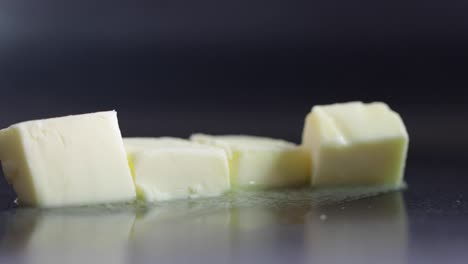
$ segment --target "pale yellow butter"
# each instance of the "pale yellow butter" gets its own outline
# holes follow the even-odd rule
[[[199,144],[186,140],[174,138],[125,138],[124,142],[128,155],[130,165],[133,171],[134,180],[139,198],[149,202],[174,199],[216,196],[222,194],[230,189],[230,183],[227,156],[223,149]]]
[[[365,104],[361,102],[346,103],[321,106],[315,106],[306,118],[303,134],[303,146],[311,152],[312,164],[312,186],[387,185],[391,187],[401,186],[403,182],[403,175],[408,146],[408,135],[403,122],[399,115],[393,111],[385,104],[380,102]]]
[[[115,111],[103,112],[24,122],[16,124],[0,131],[0,158],[6,179],[13,187],[17,194],[21,204],[40,207],[49,207],[73,205],[83,205],[134,200],[136,194],[128,165]]]
[[[221,147],[225,149],[229,155],[231,178],[232,185],[238,187],[258,187],[262,188],[279,187],[285,187],[307,185],[310,178],[310,160],[309,153],[295,144],[281,140],[262,137],[236,135],[214,136],[199,134],[195,134],[191,136],[191,140],[202,143]]]

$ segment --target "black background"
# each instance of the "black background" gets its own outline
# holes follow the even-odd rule
[[[368,1],[276,1],[257,0],[247,1],[184,0],[164,1],[39,1],[0,1],[0,127],[24,120],[113,109],[119,112],[121,129],[124,136],[187,136],[194,132],[219,133],[241,133],[277,137],[299,142],[304,118],[312,105],[355,100],[386,102],[403,116],[411,137],[409,164],[438,164],[445,166],[461,166],[465,163],[468,144],[468,109],[466,103],[468,40],[468,1]]]

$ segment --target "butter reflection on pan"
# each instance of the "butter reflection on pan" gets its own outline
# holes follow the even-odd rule
[[[7,247],[14,252],[18,252],[19,263],[77,263],[96,262],[101,259],[113,263],[127,263],[128,255],[125,250],[134,221],[135,213],[129,210],[112,210],[100,208],[73,208],[69,209],[52,209],[48,210],[28,209],[19,209],[13,212],[8,216],[6,233],[3,241],[8,243]]]
[[[2,243],[19,252],[20,263],[95,263],[104,260],[108,263],[134,263],[151,260],[161,263],[181,262],[223,263],[227,261],[248,262],[249,257],[274,257],[276,261],[306,258],[315,263],[369,263],[405,263],[408,239],[406,214],[401,193],[390,193],[354,201],[344,202],[312,196],[308,191],[296,192],[285,193],[257,193],[249,195],[192,201],[174,201],[131,210],[109,210],[101,208],[42,210],[21,209],[8,213],[6,233]]]
[[[188,202],[183,201],[167,203],[167,205],[158,205],[138,215],[136,219],[132,234],[132,260],[157,259],[161,262],[181,263],[185,262],[216,263],[235,262],[246,257],[267,252],[272,248],[276,249],[278,235],[275,231],[279,226],[291,224],[296,225],[303,225],[310,205],[304,206],[306,200],[299,206],[295,206],[274,193],[259,194],[250,192],[245,196],[239,197],[235,196],[230,199],[210,199]],[[257,249],[263,252],[253,252]]]
[[[309,259],[311,263],[338,263],[346,261],[346,263],[407,263],[408,231],[407,217],[403,198],[401,192],[393,192],[369,198],[338,204],[319,207],[311,211],[307,217],[306,238]]]
[[[230,238],[230,232],[229,228],[230,220],[229,205],[222,204],[223,200],[210,199],[212,200],[188,201],[175,201],[156,205],[145,210],[137,215],[132,231],[131,240],[132,263],[150,259],[156,260],[160,263],[174,263],[193,262],[200,258],[204,261],[209,261],[214,263],[218,263],[224,259],[229,252]]]

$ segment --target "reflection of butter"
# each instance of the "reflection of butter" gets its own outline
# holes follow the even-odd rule
[[[174,138],[125,138],[124,142],[131,168],[132,168],[137,191],[139,198],[150,202],[160,200],[167,200],[172,199],[217,196],[229,190],[230,186],[229,171],[226,153],[222,149],[199,144],[186,140]]]
[[[231,209],[231,213],[232,219],[231,226],[235,232],[248,232],[279,224],[278,218],[279,214],[278,210],[275,210],[271,208],[257,206],[255,207],[235,208]]]
[[[351,186],[382,185],[392,188],[401,187],[408,144],[408,135],[405,127],[399,115],[383,103],[364,104],[360,102],[347,103],[313,107],[312,112],[307,116],[303,133],[303,145],[311,152],[313,168],[311,186]]]
[[[12,126],[6,129],[0,130],[0,157],[7,181],[12,184],[22,204],[31,206],[48,207],[117,202],[135,199],[135,191],[127,161],[119,128],[116,113],[111,111],[24,122]]]
[[[203,234],[209,229],[214,229],[219,228],[223,229],[229,226],[230,220],[230,214],[226,207],[215,208],[201,200],[195,203],[182,201],[176,201],[146,209],[146,210],[138,215],[132,230],[132,240],[139,240],[154,237],[160,237],[162,233],[170,233],[179,234],[183,236],[190,234]]]
[[[193,141],[222,147],[227,151],[230,157],[230,163],[231,181],[234,187],[240,187],[252,186],[259,187],[276,187],[299,186],[309,183],[310,173],[310,162],[309,153],[301,148],[292,143],[281,140],[260,137],[248,136],[212,136],[200,134],[195,134],[190,137]]]
[[[392,263],[397,264],[406,262],[406,255],[408,243],[408,235],[407,218],[403,200],[401,193],[395,192],[350,202],[323,206],[311,211],[308,216],[306,238],[307,252],[309,252],[310,263]]]
[[[16,249],[20,249],[25,263],[88,263],[95,263],[99,260],[104,260],[108,263],[127,263],[127,253],[125,249],[135,217],[134,213],[130,211],[115,211],[103,208],[74,208],[74,210],[51,210],[47,211],[19,210],[10,216],[5,239],[10,240],[9,244],[15,244]]]
[[[231,209],[231,226],[235,232],[248,232],[256,230],[281,226],[288,224],[304,224],[306,214],[310,207],[302,207],[278,208],[271,206],[240,207]]]
[[[229,254],[230,247],[230,231],[229,227],[230,217],[229,209],[217,205],[217,200],[214,200],[215,204],[211,204],[205,200],[198,200],[189,202],[180,200],[167,203],[159,203],[157,207],[150,208],[145,212],[137,217],[132,232],[132,242],[134,255],[138,256],[139,259],[148,259],[163,263],[178,263],[197,262],[201,257],[205,260],[204,263],[222,263]]]

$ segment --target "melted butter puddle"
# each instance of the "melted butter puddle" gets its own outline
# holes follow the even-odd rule
[[[227,208],[253,206],[271,206],[275,207],[282,206],[294,205],[294,203],[306,203],[311,206],[319,206],[336,203],[341,203],[371,197],[390,192],[405,190],[407,186],[404,182],[401,186],[355,187],[344,187],[324,188],[316,189],[308,187],[285,189],[269,189],[265,190],[257,189],[236,189],[217,197],[200,198],[190,199],[181,199],[148,203],[144,201],[139,200],[132,202],[116,203],[70,207],[48,208],[15,208],[15,210],[42,211],[93,214],[95,213],[100,214],[107,212],[111,213],[120,210],[133,210],[139,213],[149,210],[156,207],[163,207],[169,209],[177,210],[182,207],[187,209],[187,205],[194,210],[204,209]]]

